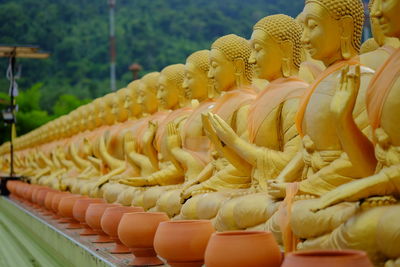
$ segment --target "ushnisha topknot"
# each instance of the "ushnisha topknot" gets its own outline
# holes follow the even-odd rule
[[[248,61],[251,53],[251,49],[249,41],[245,39],[234,34],[230,34],[219,38],[212,44],[211,48],[216,49],[220,51],[225,55],[228,60],[233,61],[236,59],[243,59],[245,66],[245,75],[246,79],[250,82],[252,78],[253,69],[252,65]]]
[[[319,4],[325,8],[331,15],[334,19],[338,20],[343,17],[349,16],[353,19],[354,25],[352,44],[353,48],[358,52],[359,52],[361,46],[361,42],[362,32],[364,21],[364,10],[362,2],[359,0],[306,0],[305,2],[306,4],[314,2]]]
[[[189,62],[191,62],[198,68],[202,71],[206,73],[209,71],[209,66],[210,68],[209,61],[209,57],[210,51],[208,50],[201,50],[193,53],[188,57],[186,61]]]
[[[290,41],[293,45],[293,64],[297,67],[299,67],[301,63],[301,42],[302,28],[300,24],[296,20],[289,16],[282,14],[278,14],[265,17],[260,20],[254,25],[253,30],[262,30],[270,36],[279,43],[286,41]]]
[[[175,64],[165,67],[160,73],[166,76],[167,80],[172,81],[178,88],[182,87],[182,85],[184,77],[184,65],[182,64]]]

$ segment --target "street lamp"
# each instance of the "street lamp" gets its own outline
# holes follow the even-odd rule
[[[16,59],[19,58],[42,59],[48,58],[50,54],[39,51],[39,46],[21,45],[0,45],[0,57],[9,58],[9,63],[7,71],[7,78],[10,82],[10,86],[9,90],[10,100],[9,107],[5,110],[2,113],[3,118],[6,123],[11,124],[10,156],[10,177],[4,177],[6,180],[14,178],[14,152],[13,145],[14,139],[16,135],[15,122],[15,115],[16,107],[15,98],[18,94],[18,87],[16,81]],[[2,178],[1,189],[2,195],[5,191],[5,183]]]

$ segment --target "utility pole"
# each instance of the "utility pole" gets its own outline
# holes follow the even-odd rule
[[[109,28],[110,34],[109,38],[110,54],[110,74],[111,90],[114,91],[116,90],[116,50],[115,29],[115,10],[116,0],[108,0],[109,8]]]

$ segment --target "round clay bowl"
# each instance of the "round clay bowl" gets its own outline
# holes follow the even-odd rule
[[[68,192],[61,192],[54,195],[51,206],[52,211],[56,214],[52,217],[56,219],[61,217],[58,214],[58,207],[59,203],[63,197],[66,197],[74,195]]]
[[[85,198],[83,199],[78,199],[75,203],[74,207],[73,208],[73,215],[74,219],[80,222],[81,226],[81,227],[85,229],[84,231],[79,234],[83,236],[88,235],[96,235],[97,233],[92,230],[86,223],[85,218],[86,211],[89,205],[93,203],[105,203],[104,199],[98,198]]]
[[[18,199],[22,201],[23,200],[25,200],[25,196],[24,194],[28,189],[29,188],[26,183],[21,182],[21,183],[15,186],[15,189],[13,193]]]
[[[19,190],[18,191],[18,195],[23,198],[28,202],[31,202],[33,191],[36,187],[33,185],[26,184],[22,186],[21,186]]]
[[[117,244],[109,253],[115,254],[130,253],[131,251],[125,246],[121,242],[118,237],[118,226],[123,215],[125,213],[144,212],[144,209],[141,207],[133,207],[122,206],[118,207],[110,207],[106,209],[101,219],[101,224],[102,230]]]
[[[58,209],[59,211],[59,215],[67,219],[70,224],[65,228],[69,229],[73,229],[80,228],[80,226],[79,222],[74,219],[73,216],[73,207],[77,200],[82,199],[89,198],[86,196],[78,196],[80,195],[76,196],[65,197],[60,200]]]
[[[351,250],[313,250],[309,251],[303,251],[287,254],[281,267],[315,267],[319,266],[328,267],[334,267],[338,266],[343,267],[372,267],[373,265],[368,258],[367,254],[363,251]]]
[[[86,223],[100,236],[95,240],[91,242],[96,243],[102,243],[113,242],[113,240],[106,235],[103,231],[101,227],[101,219],[106,209],[110,207],[114,207],[121,206],[120,204],[100,203],[92,203],[94,204],[89,204],[89,206],[86,211],[85,218]]]
[[[41,204],[45,203],[44,202],[45,197],[48,192],[53,189],[47,188],[41,188],[37,190],[36,190],[35,194],[34,194],[32,199],[34,203],[35,205],[36,203],[36,208],[40,210],[40,212],[43,208]]]
[[[54,192],[49,192],[46,196],[44,203],[44,206],[47,210],[52,212],[52,201],[55,195],[61,192],[59,191],[52,191]]]
[[[215,233],[210,238],[205,254],[205,266],[210,267],[230,266],[233,267],[257,267],[261,266],[278,267],[281,265],[282,258],[281,253],[272,233],[261,231],[227,231],[229,232]]]
[[[45,208],[45,200],[48,193],[56,191],[54,189],[48,188],[50,189],[46,189],[40,190],[37,196],[37,204],[43,208]]]
[[[15,194],[15,191],[16,189],[22,182],[15,180],[9,180],[8,182],[7,180],[6,187],[11,194]]]
[[[40,190],[44,188],[42,186],[34,185],[31,191],[28,191],[28,196],[27,200],[35,206],[36,204],[36,197],[38,193],[39,189]]]
[[[163,263],[157,256],[154,250],[153,244],[156,231],[160,223],[169,220],[169,218],[166,213],[160,212],[138,212],[136,213],[125,213],[122,218],[118,227],[118,236],[122,243],[129,248],[130,248],[135,257],[131,265],[147,266],[151,266],[163,264]]]
[[[160,223],[157,230],[154,241],[154,248],[158,255],[167,260],[169,265],[173,267],[197,267],[201,267],[204,263],[204,255],[209,240],[211,236],[215,231],[210,220],[182,220],[178,221],[168,221]]]

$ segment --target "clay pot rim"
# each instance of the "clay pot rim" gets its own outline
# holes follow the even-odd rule
[[[124,211],[124,209],[129,208],[133,208],[141,210],[142,211],[137,211],[140,212],[144,212],[143,208],[139,207],[129,206],[112,206],[107,208],[106,207],[106,211]],[[137,213],[137,212],[130,210],[131,211],[124,212],[124,214],[127,213]]]
[[[119,205],[121,204],[113,203],[90,203],[88,207],[88,208],[93,207],[100,208],[98,207],[113,205]],[[113,207],[115,206],[111,206],[109,207]]]
[[[171,220],[159,223],[161,224],[159,225],[164,224],[187,224],[185,225],[191,224],[189,225],[198,224],[206,224],[210,223],[211,225],[211,220],[201,219],[203,220],[177,220],[173,221]]]
[[[124,213],[123,217],[124,216],[135,215],[140,216],[138,215],[154,216],[166,215],[168,217],[166,213],[164,212],[127,212],[129,213]]]
[[[269,235],[273,234],[269,231],[253,231],[239,230],[235,230],[237,231],[232,231],[218,232],[214,233],[214,235],[219,236],[233,236],[231,237],[240,236],[262,236]]]
[[[358,258],[367,257],[367,256],[366,252],[358,250],[355,250],[348,249],[344,250],[318,250],[300,251],[291,253],[286,256],[287,257],[303,257],[301,258],[310,257],[318,257],[322,258],[327,257],[339,257],[354,258]]]
[[[98,201],[102,201],[104,202],[96,203],[98,202],[93,202],[93,204],[101,204],[106,202],[102,199],[100,198],[82,198],[84,199],[80,199],[76,201],[85,202]]]
[[[87,197],[81,196],[64,196],[66,197],[62,197],[62,199],[71,199],[80,198],[84,199]]]

